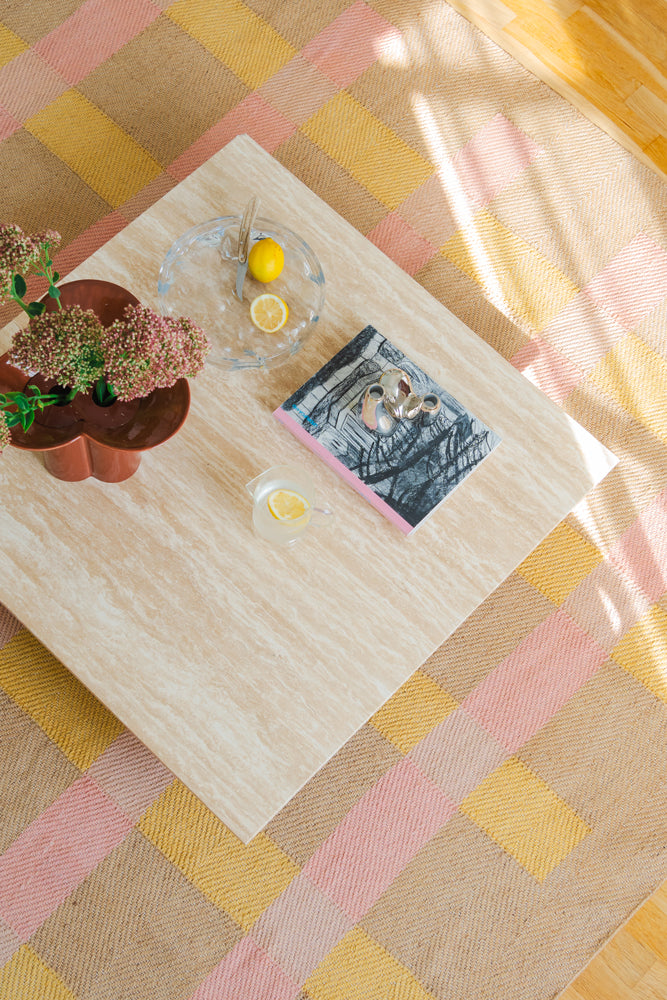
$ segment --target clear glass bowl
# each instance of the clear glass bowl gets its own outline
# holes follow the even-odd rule
[[[318,258],[305,241],[285,226],[264,218],[256,219],[251,232],[251,244],[264,237],[270,236],[283,247],[285,258],[284,270],[274,281],[264,284],[254,280],[248,272],[243,287],[243,302],[235,294],[240,217],[224,216],[195,226],[182,235],[170,248],[161,266],[158,281],[158,299],[162,315],[189,317],[206,332],[213,346],[207,361],[228,370],[251,368],[271,368],[283,363],[300,350],[312,332],[321,312],[325,297],[325,280]],[[275,293],[287,302],[289,313],[285,326],[275,334],[264,333],[255,326],[250,317],[250,302],[263,291]]]

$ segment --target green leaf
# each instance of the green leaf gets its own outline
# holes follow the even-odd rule
[[[33,423],[35,418],[35,414],[34,410],[30,410],[24,417],[22,424],[24,432],[26,431],[31,427]]]
[[[49,295],[53,298],[59,299],[61,294],[60,290],[53,285],[50,285],[49,290]]]
[[[26,310],[31,317],[35,317],[41,315],[45,310],[45,304],[41,302],[34,301],[29,303]]]
[[[20,299],[26,294],[27,286],[23,277],[19,273],[14,273],[12,277],[12,290]]]
[[[58,272],[55,272],[54,271],[52,280],[54,284],[59,280],[60,276]]]
[[[107,383],[105,378],[101,377],[95,382],[93,390],[93,398],[98,405],[104,406],[111,405],[115,400],[115,394],[112,389]]]

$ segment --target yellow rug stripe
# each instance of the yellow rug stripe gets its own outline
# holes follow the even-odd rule
[[[46,733],[75,766],[84,771],[97,758],[124,729],[120,721],[44,647],[26,630],[21,630],[0,652],[0,685],[6,692]]]
[[[359,927],[355,927],[342,939],[304,983],[304,991],[311,1000],[375,1000],[381,998],[391,998],[395,1000],[430,1000],[432,994],[426,992],[409,970],[390,955],[387,951],[374,941]]]
[[[531,874],[539,881],[543,881],[567,856],[590,831],[586,823],[538,777],[516,758],[510,758],[478,786],[461,804],[460,809],[465,814],[510,854]]]
[[[175,780],[145,813],[139,824],[141,831],[206,897],[232,917],[240,926],[247,930],[288,885],[299,871],[295,863],[262,832],[246,846],[179,781]]]
[[[260,17],[239,0],[178,0],[166,9],[166,15],[200,43],[252,89],[258,88],[296,55],[296,50]]]
[[[523,561],[516,571],[545,596],[559,606],[569,595],[603,559],[602,553],[564,521]]]
[[[611,655],[615,662],[648,688],[658,698],[667,703],[667,613],[658,605],[654,605],[626,634],[614,648]]]
[[[435,168],[346,92],[340,92],[324,104],[300,129],[304,134],[345,169],[379,201],[393,211],[419,186],[434,173]]]
[[[492,300],[502,299],[516,316],[523,320],[536,331],[540,331],[578,292],[577,286],[560,270],[526,242],[507,229],[486,210],[482,209],[476,213],[470,225],[452,236],[440,250],[441,254],[488,291]]]
[[[458,703],[429,677],[418,671],[371,717],[370,722],[384,737],[392,742],[405,755],[457,707]]]
[[[25,128],[65,163],[102,198],[116,209],[162,173],[162,168],[155,159],[116,124],[77,91],[70,89],[38,113],[26,121]]]
[[[667,442],[667,360],[655,352],[635,334],[631,333],[621,340],[598,364],[590,374],[591,380],[621,405],[627,412],[644,425],[663,441]]]
[[[0,23],[0,66],[4,66],[22,52],[26,50],[28,46],[22,39]]]
[[[0,997],[4,1000],[76,1000],[78,999],[66,986],[53,970],[43,962],[30,946],[24,944],[0,970]]]

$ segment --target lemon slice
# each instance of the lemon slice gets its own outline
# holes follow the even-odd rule
[[[262,332],[274,333],[281,329],[286,323],[289,311],[286,303],[279,297],[271,293],[263,293],[254,299],[250,306],[250,314],[253,322]]]
[[[281,521],[293,521],[307,514],[310,510],[310,505],[307,499],[297,492],[281,488],[272,491],[268,498],[267,503],[271,514],[277,519]]]

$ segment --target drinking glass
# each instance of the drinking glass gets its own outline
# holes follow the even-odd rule
[[[288,465],[277,465],[266,470],[245,485],[253,501],[252,523],[256,533],[266,540],[277,545],[287,545],[296,542],[313,524],[326,522],[333,515],[330,509],[315,506],[315,489],[311,478],[304,470]],[[308,507],[301,516],[291,519],[281,520],[272,513],[268,503],[270,495],[277,490],[287,490],[298,494],[306,500]]]

